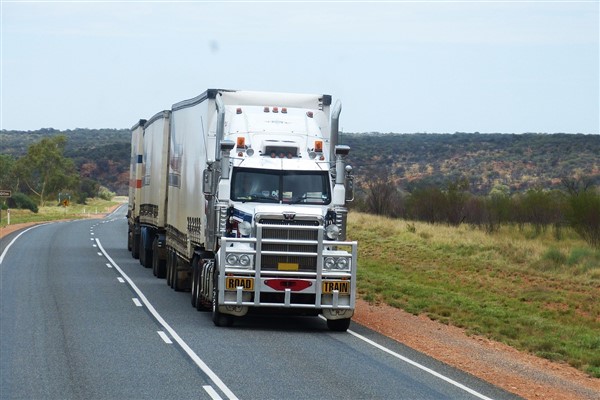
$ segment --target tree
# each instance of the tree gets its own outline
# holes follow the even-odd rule
[[[600,249],[600,193],[594,191],[589,189],[576,193],[572,193],[569,199],[570,208],[568,211],[568,220],[575,231],[579,234],[592,246]]]
[[[438,187],[426,187],[424,188],[418,188],[412,192],[407,202],[407,207],[409,216],[414,219],[427,222],[433,224],[441,222],[444,220],[447,208],[447,199],[443,192]]]
[[[398,217],[402,214],[403,204],[403,199],[395,184],[389,176],[386,170],[371,179],[367,184],[366,207],[368,212],[378,215],[382,215],[392,217]]]
[[[469,197],[469,181],[464,177],[448,183],[447,190],[444,194],[446,198],[445,204],[446,206],[446,221],[448,224],[456,226],[462,223],[466,217],[466,207]]]
[[[39,198],[40,205],[44,206],[48,196],[57,193],[62,190],[72,190],[77,188],[78,184],[78,175],[72,160],[67,158],[63,155],[67,139],[62,135],[49,138],[44,138],[40,141],[29,146],[28,150],[26,155],[18,159],[15,165],[15,172],[22,186]]]
[[[15,189],[16,185],[16,180],[14,174],[15,159],[10,155],[1,154],[0,157],[0,189]]]

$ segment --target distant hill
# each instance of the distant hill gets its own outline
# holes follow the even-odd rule
[[[498,134],[457,133],[453,134],[343,134],[341,142],[351,147],[349,159],[359,184],[377,175],[386,174],[404,190],[410,191],[417,186],[432,185],[444,188],[449,182],[465,177],[469,182],[472,193],[487,194],[495,185],[504,185],[512,192],[524,191],[531,188],[558,188],[561,184],[561,179],[583,176],[591,177],[596,184],[600,186],[600,135],[566,134]]]
[[[374,176],[386,175],[402,189],[410,191],[416,187],[426,185],[446,186],[448,182],[462,178],[469,179],[472,193],[487,194],[495,185],[504,185],[513,192],[524,191],[530,188],[559,188],[562,177],[589,176],[600,186],[600,135],[566,134],[489,134],[467,133],[443,134],[413,134],[343,133],[341,142],[352,147],[348,160],[353,167],[359,186]],[[46,136],[65,134],[68,139],[66,155],[74,159],[82,175],[96,180],[118,194],[126,194],[128,185],[130,147],[130,133],[128,129],[80,129],[61,131],[49,128],[33,131],[0,131],[0,142],[2,154],[8,154],[18,157],[25,154],[28,146]]]

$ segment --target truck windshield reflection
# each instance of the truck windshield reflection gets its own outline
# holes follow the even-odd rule
[[[300,204],[329,204],[331,200],[329,181],[329,175],[327,171],[288,171],[234,168],[232,176],[232,182],[231,197],[233,201],[248,202],[271,203]]]

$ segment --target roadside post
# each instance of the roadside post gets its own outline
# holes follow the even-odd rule
[[[11,190],[0,189],[0,198],[2,198],[4,204],[6,198],[10,198],[12,194]],[[10,209],[7,209],[7,225],[10,225]],[[1,216],[2,210],[0,206],[0,208],[0,222],[1,220]]]

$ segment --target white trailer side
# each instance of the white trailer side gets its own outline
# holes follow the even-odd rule
[[[143,130],[146,120],[141,119],[131,129],[131,142],[130,165],[129,187],[128,218],[128,249],[131,250],[134,258],[139,258],[139,225],[136,232],[136,225],[139,221],[140,204],[142,181],[142,167],[143,135]]]

